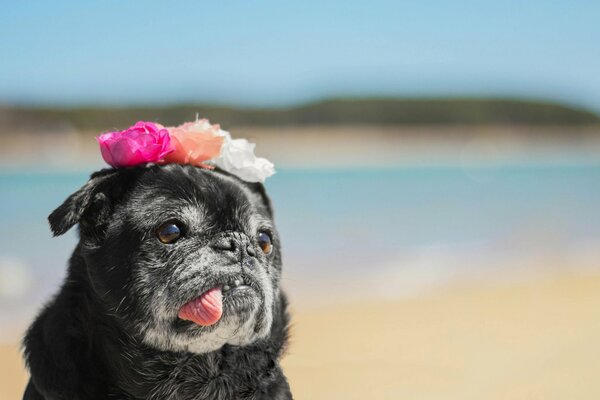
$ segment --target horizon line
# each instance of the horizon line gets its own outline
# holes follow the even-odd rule
[[[70,101],[30,100],[16,100],[0,99],[0,108],[13,108],[64,109],[103,108],[117,108],[121,109],[134,108],[163,108],[193,106],[217,107],[244,110],[279,110],[299,108],[310,105],[335,101],[503,101],[519,103],[533,103],[560,106],[593,113],[600,116],[600,111],[592,106],[578,102],[554,98],[549,96],[499,95],[471,95],[467,94],[451,95],[384,95],[371,94],[373,95],[344,95],[316,96],[308,99],[272,102],[218,101],[212,101],[203,99],[157,100],[140,101],[136,100],[111,101],[97,100]]]

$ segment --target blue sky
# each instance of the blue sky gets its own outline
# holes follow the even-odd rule
[[[194,1],[180,0],[167,2],[110,0],[95,2],[69,1],[25,1],[4,2],[0,9],[0,101],[73,104],[90,103],[166,103],[186,101],[202,101],[251,105],[285,105],[317,98],[336,96],[459,96],[468,95],[533,97],[560,100],[600,110],[600,2],[596,1],[375,1]]]

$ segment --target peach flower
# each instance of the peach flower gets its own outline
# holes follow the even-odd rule
[[[197,121],[185,123],[177,127],[170,127],[168,128],[175,150],[164,158],[165,163],[189,164],[205,168],[209,167],[205,162],[219,156],[224,139],[219,133],[220,129],[219,125],[211,125],[207,119],[202,119]]]

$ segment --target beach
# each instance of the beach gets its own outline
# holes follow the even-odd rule
[[[258,325],[272,319],[261,314],[252,322],[250,300],[240,306],[228,291],[240,282],[254,290],[262,311],[281,310],[276,300],[281,288],[289,302],[290,340],[279,361],[296,400],[600,400],[600,160],[600,54],[598,50],[600,2],[473,2],[468,4],[416,2],[277,2],[272,4],[200,2],[105,2],[83,6],[59,0],[27,7],[21,2],[4,2],[0,15],[3,61],[0,65],[0,225],[5,229],[0,245],[0,400],[21,399],[29,378],[19,346],[28,327],[74,281],[83,280],[97,312],[110,312],[116,320],[134,321],[146,340],[176,349],[215,348],[267,329]],[[200,383],[221,375],[215,384],[224,393],[249,389],[227,381],[227,364],[194,374]],[[205,330],[191,326],[204,343],[165,345],[166,336],[191,328],[180,318],[214,326]],[[167,391],[183,393],[189,387],[188,370],[177,368],[166,371],[176,384]],[[83,318],[97,337],[102,328]],[[140,381],[153,378],[140,367]],[[66,307],[86,308],[72,300]]]
[[[240,134],[258,142],[261,152],[277,163],[278,173],[265,184],[273,202],[284,255],[283,286],[289,294],[293,318],[290,346],[282,362],[296,399],[492,399],[600,399],[600,384],[594,380],[600,368],[600,268],[599,158],[600,142],[596,126],[574,130],[567,139],[561,129],[489,128],[478,134],[478,128],[342,128],[306,128],[281,132],[242,128]],[[73,134],[42,139],[20,136],[0,148],[6,167],[0,175],[0,210],[4,210],[3,223],[11,228],[10,238],[0,244],[0,400],[20,399],[27,377],[16,341],[41,305],[59,289],[69,255],[76,244],[75,231],[53,239],[46,222],[47,215],[87,180],[90,173],[102,165],[91,135]],[[37,151],[25,152],[35,142]]]
[[[600,319],[598,313],[600,302],[600,276],[569,276],[541,278],[531,281],[499,286],[456,287],[417,299],[385,303],[370,303],[295,315],[294,341],[284,365],[298,399],[362,399],[368,396],[379,399],[594,399],[600,397],[600,384],[596,378],[600,367]]]
[[[295,126],[267,127],[237,126],[227,127],[235,138],[245,138],[257,144],[258,154],[269,159],[279,167],[298,168],[305,169],[319,167],[333,168],[356,167],[371,168],[434,165],[482,165],[493,166],[499,164],[540,162],[567,163],[575,159],[579,162],[596,162],[600,153],[600,125],[568,126],[544,126],[510,125],[475,126],[453,125],[415,126],[339,125],[299,127]],[[0,135],[0,166],[13,170],[17,168],[35,169],[39,165],[65,170],[97,169],[104,165],[98,153],[97,141],[93,139],[99,132],[67,129],[50,133],[43,131],[25,131],[9,135]]]
[[[291,343],[282,364],[289,379],[296,399],[363,399],[367,397],[382,399],[570,399],[600,399],[600,382],[596,379],[600,366],[600,317],[600,274],[577,272],[547,275],[509,283],[454,284],[413,298],[355,302],[303,309],[301,298],[292,299],[293,321]],[[19,354],[17,344],[0,345],[0,400],[19,399],[27,378]]]

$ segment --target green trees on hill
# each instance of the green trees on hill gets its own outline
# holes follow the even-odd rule
[[[286,108],[241,108],[200,104],[186,104],[169,106],[127,107],[81,107],[65,108],[0,106],[0,132],[23,128],[61,129],[69,127],[81,130],[93,130],[100,131],[115,128],[123,128],[139,120],[157,121],[165,125],[171,125],[194,119],[197,114],[219,123],[226,128],[233,126],[248,125],[262,126],[360,124],[388,125],[417,124],[427,125],[446,124],[482,125],[487,124],[577,125],[600,123],[600,117],[593,112],[555,103],[504,99],[441,99],[334,99]]]

